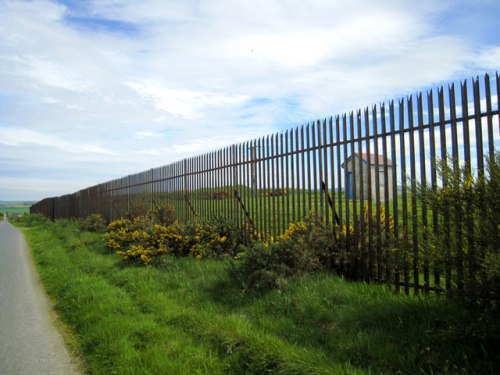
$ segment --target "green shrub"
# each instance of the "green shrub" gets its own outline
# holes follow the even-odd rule
[[[34,213],[36,214],[29,214],[21,216],[16,219],[16,223],[17,222],[25,226],[30,227],[46,224],[50,220],[42,214],[38,213]]]
[[[193,244],[190,249],[189,254],[198,258],[211,257],[209,258],[226,257],[234,257],[238,252],[239,246],[250,243],[251,234],[248,227],[240,228],[232,221],[223,217],[215,216],[207,219],[198,219],[192,222],[192,226],[194,239]]]
[[[476,176],[465,166],[454,166],[452,159],[448,157],[449,162],[442,160],[437,163],[438,174],[442,182],[439,187],[419,186],[419,196],[430,208],[437,219],[437,224],[431,229],[425,246],[435,250],[430,253],[433,263],[440,269],[456,270],[451,275],[456,298],[484,308],[498,307],[500,299],[499,291],[500,267],[499,255],[500,247],[500,154],[498,151],[492,159],[487,161],[484,175]]]
[[[84,231],[103,233],[106,229],[107,225],[106,220],[102,215],[98,214],[92,214],[83,219],[80,220],[80,229]]]
[[[333,237],[332,233],[328,234],[310,215],[303,221],[292,223],[282,236],[275,242],[256,241],[240,248],[241,252],[236,256],[236,262],[230,262],[229,272],[232,278],[241,284],[244,290],[251,290],[264,291],[284,287],[289,279],[303,276],[311,272],[326,268],[322,260],[328,252],[328,247]]]
[[[327,225],[318,220],[316,216],[312,213],[302,220],[291,224],[284,233],[274,242],[266,242],[258,241],[241,248],[242,252],[237,257],[238,262],[232,262],[229,269],[232,277],[238,280],[245,289],[255,288],[261,290],[279,288],[285,285],[288,279],[302,276],[315,271],[324,270],[338,274],[352,280],[359,280],[364,278],[364,272],[369,268],[366,245],[361,241],[354,242],[355,235],[359,237],[368,232],[372,225],[372,232],[381,234],[373,240],[387,253],[396,248],[397,242],[392,234],[393,224],[393,217],[386,218],[383,213],[371,213],[365,208],[364,215],[355,226]],[[359,232],[355,233],[355,227]]]
[[[148,215],[151,219],[154,222],[161,225],[166,226],[174,224],[177,220],[175,212],[175,207],[170,204],[160,205],[154,204],[153,209],[149,210]]]

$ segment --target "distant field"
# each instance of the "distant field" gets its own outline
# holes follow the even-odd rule
[[[32,202],[0,202],[0,212],[5,213],[3,214],[7,213],[10,215],[16,213],[23,214],[27,214],[29,213]]]

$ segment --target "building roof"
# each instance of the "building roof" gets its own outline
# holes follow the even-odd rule
[[[353,155],[359,157],[370,165],[374,165],[377,161],[378,165],[382,165],[387,164],[388,166],[392,166],[392,161],[384,156],[385,155],[377,154],[379,155],[364,153],[355,153],[347,158],[349,159],[345,160],[347,161],[351,160]],[[343,168],[345,163],[343,163],[342,166]]]
[[[363,153],[359,154],[358,155],[357,153],[353,155],[361,156],[361,159],[369,163],[370,164],[375,164],[375,163],[377,159],[378,164],[382,164],[392,165],[392,161],[384,156],[379,154],[379,155]]]

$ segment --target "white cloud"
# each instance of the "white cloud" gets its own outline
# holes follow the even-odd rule
[[[113,151],[97,145],[83,144],[71,142],[63,138],[34,131],[29,129],[17,128],[0,128],[0,143],[9,146],[30,145],[45,146],[58,149],[65,152],[74,153],[92,153],[114,155]]]
[[[70,67],[62,64],[46,61],[42,58],[38,58],[34,56],[26,57],[26,63],[29,67],[25,70],[24,74],[43,85],[51,86],[77,92],[86,91],[91,89],[91,84]]]
[[[500,66],[500,45],[492,48],[487,48],[482,51],[478,57],[476,63],[480,68],[491,70],[498,70]]]
[[[155,138],[159,138],[163,137],[163,134],[158,132],[144,131],[138,131],[140,132],[135,132],[136,136],[140,139]]]
[[[152,101],[156,109],[169,113],[177,117],[184,117],[188,119],[196,119],[202,117],[201,112],[206,106],[221,106],[229,104],[236,104],[244,102],[246,98],[243,96],[230,96],[207,92],[198,92],[190,90],[164,88],[153,82],[141,82],[137,83],[131,82],[124,83],[133,89],[140,95]]]

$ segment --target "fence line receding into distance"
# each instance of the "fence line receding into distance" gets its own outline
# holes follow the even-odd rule
[[[354,230],[352,241],[358,244],[368,259],[367,280],[389,281],[403,286],[407,293],[412,286],[415,291],[444,288],[450,291],[456,270],[439,270],[427,261],[418,250],[418,226],[429,226],[435,219],[428,208],[417,201],[416,193],[417,182],[440,187],[435,161],[449,158],[479,175],[485,174],[485,159],[493,156],[500,144],[499,106],[500,81],[497,73],[492,80],[489,76],[461,82],[458,91],[453,84],[403,99],[314,122],[282,132],[235,145],[84,189],[72,194],[45,199],[32,206],[31,212],[40,212],[51,218],[85,217],[97,212],[110,221],[122,217],[128,212],[139,212],[158,206],[171,205],[182,222],[196,217],[223,216],[241,225],[251,225],[259,235],[276,238],[291,224],[313,211],[324,224],[361,226],[360,230]],[[364,224],[373,217],[384,217],[386,227],[397,233],[408,233],[412,259],[405,262],[400,272],[391,272],[383,260],[376,242],[384,228]]]

